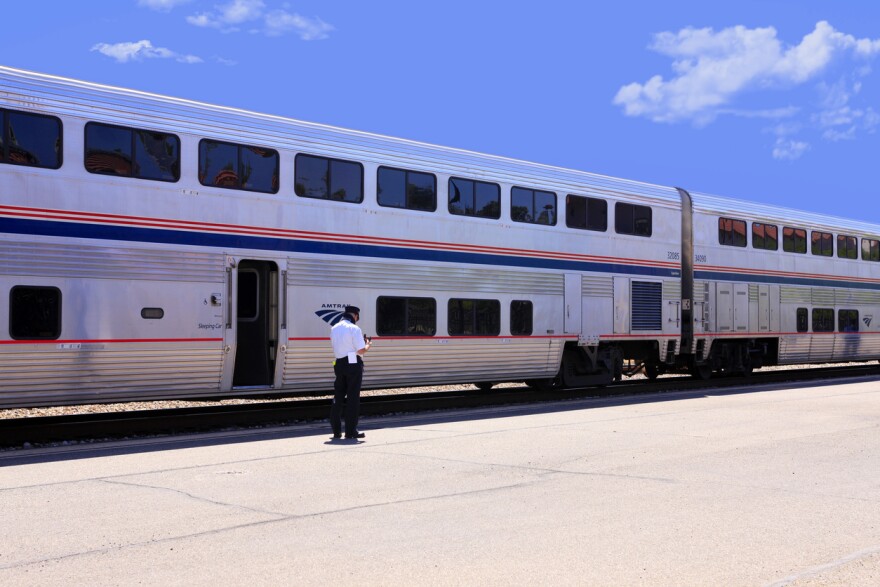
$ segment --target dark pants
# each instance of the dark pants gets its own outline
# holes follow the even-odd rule
[[[363,362],[359,356],[357,364],[350,364],[346,357],[336,360],[334,369],[336,377],[334,387],[335,393],[331,410],[330,419],[331,426],[334,434],[341,434],[341,418],[344,404],[345,424],[345,436],[356,436],[359,416],[360,392],[363,375]]]

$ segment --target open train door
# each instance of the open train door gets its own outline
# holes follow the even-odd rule
[[[243,259],[237,263],[237,269],[232,272],[235,294],[234,362],[232,388],[270,388],[274,385],[279,343],[279,301],[281,290],[279,286],[279,268],[277,262],[265,260]]]

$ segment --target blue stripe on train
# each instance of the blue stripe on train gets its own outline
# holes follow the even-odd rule
[[[461,252],[404,248],[362,244],[334,243],[272,237],[194,232],[178,230],[64,222],[0,217],[0,233],[8,233],[105,240],[171,244],[236,249],[305,253],[472,264],[625,274],[659,277],[680,277],[680,271],[676,269],[606,263]]]

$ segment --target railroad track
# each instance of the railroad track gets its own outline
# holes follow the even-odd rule
[[[67,441],[118,439],[128,437],[177,434],[237,427],[241,428],[291,424],[327,419],[330,399],[305,399],[292,401],[268,401],[250,404],[177,408],[22,418],[0,420],[0,447],[4,448],[42,445]],[[660,394],[671,392],[714,392],[728,388],[749,388],[774,383],[848,379],[880,376],[880,365],[757,372],[750,377],[723,377],[702,381],[683,376],[658,379],[654,381],[632,380],[616,383],[603,388],[570,389],[555,391],[536,391],[526,387],[487,391],[431,392],[361,397],[361,416],[376,416],[405,412],[416,412],[570,400],[586,398]]]

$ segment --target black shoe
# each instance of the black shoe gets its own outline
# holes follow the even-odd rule
[[[359,432],[352,435],[348,435],[348,434],[344,437],[347,439],[360,439],[365,437],[365,433],[361,432]]]
[[[332,437],[332,439],[336,440],[341,439],[341,433],[334,433]]]

